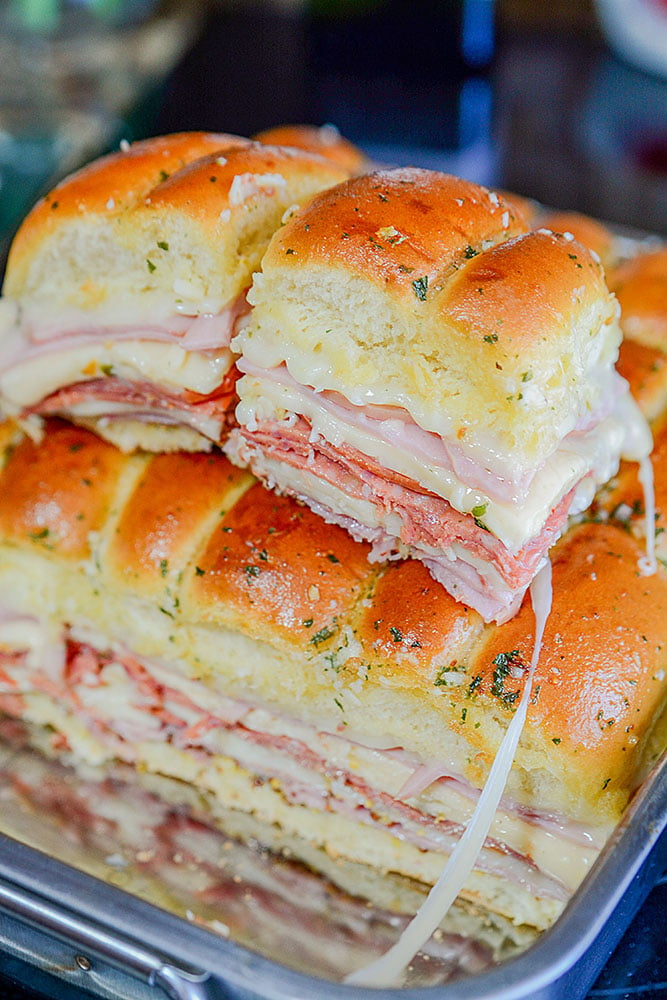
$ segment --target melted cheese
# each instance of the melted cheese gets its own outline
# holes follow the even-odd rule
[[[596,485],[606,481],[617,471],[620,454],[626,453],[625,442],[631,437],[634,451],[650,452],[650,438],[645,421],[628,392],[621,395],[613,413],[590,431],[566,438],[549,462],[535,474],[523,501],[498,499],[471,487],[444,465],[425,464],[422,456],[413,449],[403,447],[382,435],[382,422],[378,421],[378,433],[372,433],[363,425],[346,418],[344,410],[336,412],[321,406],[317,395],[286,384],[246,375],[237,383],[241,401],[237,409],[237,419],[251,431],[259,420],[283,419],[293,412],[305,416],[312,425],[314,436],[320,436],[336,447],[344,443],[377,460],[381,464],[412,479],[446,500],[457,510],[467,513],[478,507],[484,507],[483,521],[487,528],[513,552],[517,552],[541,531],[555,505],[574,487],[579,493],[574,499],[572,513],[577,513],[589,506]],[[280,486],[282,475],[279,471],[275,479]]]
[[[650,457],[642,457],[639,461],[639,479],[644,495],[645,521],[646,555],[640,562],[639,566],[642,573],[646,575],[651,575],[657,571],[657,563],[655,545],[655,494],[653,468]]]
[[[426,942],[437,928],[458,895],[474,866],[498,807],[525,721],[532,688],[532,681],[541,650],[544,629],[552,604],[551,581],[551,565],[547,561],[531,585],[531,594],[535,616],[535,642],[530,666],[517,709],[501,743],[472,817],[443,871],[421,908],[404,930],[395,944],[379,959],[347,977],[346,982],[356,985],[381,987],[394,985],[416,953]]]
[[[233,758],[255,774],[274,775],[302,790],[313,808],[320,809],[329,789],[343,801],[352,794],[344,781],[340,785],[338,775],[349,773],[400,801],[405,798],[400,792],[412,770],[413,760],[406,754],[404,759],[320,728],[316,725],[226,696],[223,691],[188,677],[172,665],[154,660],[144,662],[153,679],[166,691],[175,691],[184,697],[166,696],[165,704],[171,715],[195,727],[191,742],[212,754]],[[535,863],[541,872],[524,870],[522,880],[540,884],[542,892],[552,896],[564,887],[566,895],[575,889],[594,860],[604,836],[601,830],[579,828],[575,823],[533,823],[508,802],[501,802],[487,834]],[[83,716],[102,722],[125,739],[136,743],[154,738],[162,740],[161,723],[151,708],[151,699],[126,672],[121,663],[124,653],[118,648],[114,657],[101,668],[99,675],[84,675],[76,684],[75,700]],[[45,626],[36,619],[14,615],[0,623],[0,646],[29,653],[26,662],[5,666],[10,692],[30,694],[40,689],[35,682],[44,669]],[[428,816],[443,817],[464,825],[472,816],[478,792],[461,777],[431,784],[409,802]],[[239,721],[243,732],[272,735],[289,742],[290,752],[277,753],[275,746],[248,741],[234,729]],[[444,835],[426,824],[424,835],[436,850],[451,851],[452,832]],[[502,864],[496,851],[486,849],[484,868],[494,871]],[[207,716],[226,721],[232,729],[219,724],[201,732],[196,725]],[[48,672],[55,685],[63,684],[64,656],[60,656],[59,669]],[[314,768],[311,759],[298,752],[299,743],[326,765]],[[90,629],[76,629],[76,635],[85,642],[96,636]],[[47,637],[62,649],[62,636],[49,627]],[[172,735],[172,741],[183,748],[192,744],[187,736]],[[455,773],[452,761],[445,770]]]
[[[0,391],[7,413],[15,407],[15,413],[40,401],[60,388],[94,378],[103,377],[105,371],[111,370],[113,375],[130,380],[141,380],[165,386],[175,391],[190,390],[203,394],[211,392],[218,386],[233,362],[233,356],[229,349],[219,347],[214,354],[189,351],[176,344],[138,339],[121,341],[108,340],[102,342],[82,344],[59,350],[56,342],[53,351],[29,357],[0,374]]]

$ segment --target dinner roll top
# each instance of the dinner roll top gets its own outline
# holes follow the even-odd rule
[[[405,408],[420,427],[451,439],[497,472],[510,459],[518,473],[544,462],[567,433],[599,414],[609,396],[620,338],[616,302],[607,289],[600,263],[574,239],[540,230],[534,232],[501,196],[464,180],[426,170],[402,169],[380,172],[353,179],[320,195],[274,236],[250,294],[254,313],[236,345],[252,362],[267,368],[284,362],[297,381],[320,390],[338,391],[356,405],[372,403]]]
[[[603,223],[585,214],[572,211],[552,211],[538,215],[539,227],[547,229],[564,235],[569,234],[599,257],[604,269],[611,267],[616,261],[616,239],[610,229]]]
[[[663,246],[657,249],[641,252],[620,264],[610,273],[609,282],[619,301],[621,308],[621,323],[624,336],[647,347],[667,353],[667,247]]]
[[[179,314],[217,313],[245,291],[273,231],[281,225],[282,216],[321,189],[344,179],[348,173],[316,154],[267,146],[236,137],[195,136],[188,144],[187,135],[151,141],[106,157],[64,181],[37,206],[20,229],[10,254],[4,295],[21,299],[28,313],[49,309],[51,314],[87,310],[122,321],[126,314],[142,319]]]
[[[49,267],[65,270],[66,262],[59,259],[63,249],[74,256],[85,255],[85,235],[137,205],[156,187],[193,160],[235,145],[247,145],[247,139],[224,133],[184,132],[122,144],[120,150],[98,158],[65,178],[33,207],[21,224],[11,244],[2,294],[17,298],[37,293],[44,282],[50,282]],[[84,267],[92,264],[90,260],[83,260]]]
[[[331,160],[352,174],[360,174],[369,167],[368,159],[362,150],[343,136],[335,126],[330,124],[318,126],[303,124],[283,124],[264,130],[253,136],[256,140],[264,143],[294,147],[317,153]]]

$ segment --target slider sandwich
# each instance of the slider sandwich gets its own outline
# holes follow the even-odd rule
[[[253,307],[231,347],[241,355],[237,424],[224,447],[230,458],[282,493],[293,495],[327,520],[347,528],[357,540],[369,542],[372,561],[417,557],[454,597],[477,610],[485,620],[503,622],[517,612],[525,592],[571,517],[589,507],[597,487],[616,472],[621,455],[647,463],[652,441],[648,427],[615,367],[620,339],[617,301],[607,289],[599,260],[569,234],[533,230],[501,195],[455,177],[418,169],[398,169],[357,177],[321,193],[274,235],[248,297]]]
[[[318,191],[347,177],[347,172],[316,154],[265,145],[225,134],[183,133],[141,141],[100,159],[66,179],[37,204],[18,231],[10,251],[0,308],[0,409],[38,434],[44,416],[57,414],[89,426],[125,450],[207,449],[223,439],[232,418],[237,374],[230,345],[237,323],[248,307],[244,296],[271,235],[282,224],[283,217]]]
[[[408,913],[436,879],[475,808],[523,687],[535,637],[529,600],[511,621],[496,628],[446,593],[417,560],[371,565],[367,545],[293,500],[267,490],[221,453],[125,454],[85,428],[50,420],[40,444],[5,427],[0,481],[0,713],[21,722],[35,743],[74,768],[131,766],[143,775],[174,780],[215,823],[225,819],[275,849],[284,849],[356,893],[381,894],[382,906]],[[553,549],[554,596],[524,729],[503,796],[460,903],[483,915],[506,937],[521,941],[553,922],[585,875],[665,742],[667,579],[662,571],[638,579],[641,542],[619,524],[588,521],[571,528]],[[658,466],[659,490],[666,470]]]

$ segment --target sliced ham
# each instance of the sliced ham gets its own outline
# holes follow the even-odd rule
[[[52,320],[36,319],[18,305],[13,314],[4,316],[4,328],[0,342],[0,388],[7,414],[18,419],[56,414],[76,420],[99,421],[132,421],[190,428],[207,440],[218,444],[230,427],[237,398],[234,387],[239,376],[229,344],[249,307],[244,293],[217,313],[158,315],[127,322],[120,308],[116,314],[109,307],[88,313],[73,310]],[[164,354],[155,348],[164,344]]]
[[[205,767],[220,755],[232,757],[260,782],[269,781],[292,806],[334,813],[382,830],[425,851],[451,853],[465,827],[465,818],[437,816],[419,805],[417,797],[422,789],[443,780],[442,769],[417,763],[415,778],[396,793],[374,786],[368,776],[341,766],[340,752],[360,746],[339,734],[321,733],[303,722],[292,728],[290,720],[196,686],[191,689],[179,682],[168,666],[145,662],[128,652],[101,651],[69,634],[65,638],[67,651],[60,677],[52,678],[29,664],[27,654],[17,650],[0,652],[2,708],[10,716],[24,717],[30,692],[38,692],[76,718],[105,748],[110,758],[141,766],[142,745],[165,743],[175,746]],[[571,891],[559,878],[539,867],[535,860],[489,832],[476,868],[509,880],[533,894],[565,903]],[[570,836],[568,822],[526,813],[506,802],[503,808],[528,826],[546,828],[549,837],[574,845],[582,841],[577,827]],[[475,801],[480,793],[460,777],[450,779],[465,799]],[[398,761],[403,750],[375,751]]]
[[[186,390],[180,393],[171,392],[153,383],[123,379],[112,376],[88,380],[64,387],[23,412],[25,417],[34,414],[42,416],[65,415],[92,416],[109,420],[128,419],[189,426],[200,432],[216,433],[211,428],[219,427],[216,442],[233,421],[233,409],[236,398],[235,386],[240,374],[234,365],[227,373],[218,388],[206,395]]]
[[[152,341],[176,344],[192,351],[209,351],[228,348],[242,318],[247,314],[249,308],[244,292],[232,303],[216,313],[203,313],[195,315],[177,314],[140,322],[113,322],[74,311],[51,320],[41,318],[37,322],[19,310],[12,326],[12,335],[4,337],[4,350],[0,354],[0,373],[33,357],[84,344],[95,344],[107,341]]]
[[[574,498],[573,489],[555,506],[541,532],[517,553],[513,553],[485,527],[481,519],[457,511],[446,500],[344,443],[336,447],[313,435],[307,421],[300,417],[293,421],[269,421],[256,425],[251,431],[242,427],[233,432],[237,458],[260,476],[267,458],[305,472],[317,480],[324,480],[346,495],[377,508],[379,524],[398,516],[400,532],[394,541],[385,531],[371,530],[358,522],[352,526],[348,518],[344,524],[357,538],[375,542],[378,556],[384,559],[408,554],[420,558],[447,589],[452,587],[452,578],[456,579],[459,592],[488,617],[503,620],[514,611],[547,551],[563,530]],[[342,518],[304,494],[299,497],[328,520],[342,523]],[[493,568],[510,596],[502,596],[484,569]],[[471,560],[466,566],[460,555],[467,552]],[[397,541],[404,547],[397,550]]]
[[[240,371],[266,384],[284,387],[289,390],[291,398],[301,398],[302,406],[299,412],[307,413],[308,404],[328,413],[341,427],[341,437],[345,434],[345,427],[356,427],[380,441],[387,442],[397,449],[419,457],[423,464],[437,467],[448,472],[468,487],[476,489],[501,502],[518,503],[525,501],[532,482],[541,470],[537,468],[521,474],[511,464],[503,463],[499,471],[495,471],[470,450],[466,451],[460,441],[445,438],[418,425],[407,410],[401,407],[376,404],[354,405],[339,393],[331,391],[316,391],[297,382],[284,365],[270,369],[261,369],[242,355],[237,362]],[[569,446],[576,450],[578,437],[585,434],[610,415],[618,398],[627,390],[627,384],[615,372],[604,397],[604,409],[594,414],[590,413],[571,429]],[[254,423],[248,421],[248,427],[254,429]]]

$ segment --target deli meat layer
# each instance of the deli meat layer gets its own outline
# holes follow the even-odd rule
[[[272,493],[220,453],[125,454],[84,428],[51,420],[40,444],[3,425],[4,466],[0,479],[0,711],[51,731],[51,750],[75,764],[127,763],[142,771],[184,781],[221,806],[246,812],[298,852],[367,865],[426,887],[434,882],[472,812],[520,693],[535,636],[530,601],[503,626],[485,625],[480,615],[452,599],[417,560],[380,564],[368,562],[369,547],[290,498]],[[597,506],[559,541],[552,553],[554,596],[527,721],[501,805],[462,896],[518,926],[545,928],[555,919],[590,867],[665,739],[660,714],[665,692],[667,582],[662,569],[648,577],[637,569],[644,550],[636,471],[626,465]],[[658,511],[665,490],[664,433],[657,426],[655,460]]]

